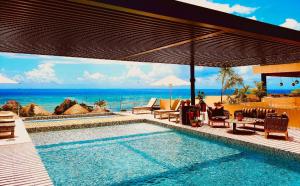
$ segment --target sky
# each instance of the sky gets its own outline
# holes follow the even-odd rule
[[[148,63],[136,63],[105,60],[46,56],[5,53],[0,53],[0,76],[8,77],[19,82],[21,84],[13,85],[1,85],[1,88],[105,88],[162,88],[150,86],[152,83],[172,74],[184,80],[189,81],[189,67],[181,65],[172,65]],[[180,1],[217,10],[251,19],[297,30],[300,30],[300,0],[180,0]],[[219,69],[207,67],[196,67],[196,88],[205,89],[220,88],[221,84],[217,79]],[[254,81],[259,81],[261,76],[252,74],[252,66],[234,68],[236,72],[244,78],[246,85],[254,86]],[[286,78],[268,78],[268,88],[273,89],[293,89],[291,83],[296,79]],[[278,85],[282,81],[285,86],[281,87]],[[179,87],[183,89],[188,87]]]

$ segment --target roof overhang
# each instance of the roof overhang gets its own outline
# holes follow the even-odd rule
[[[0,10],[0,52],[7,52],[63,56],[145,62],[180,64],[190,64],[191,56],[191,42],[195,47],[195,65],[216,67],[229,66],[262,65],[288,63],[300,60],[300,32],[244,18],[221,12],[170,0],[76,0],[45,0],[41,1],[33,0],[22,1],[18,0],[8,0],[1,2]]]
[[[264,74],[268,76],[272,76],[287,77],[300,77],[300,62],[298,63],[285,64],[275,65],[258,66],[254,66],[253,69],[253,73],[256,74]]]

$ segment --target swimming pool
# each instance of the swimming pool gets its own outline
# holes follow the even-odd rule
[[[300,185],[300,162],[288,160],[281,157],[267,155],[237,147],[228,145],[196,136],[178,132],[179,131],[145,123],[140,124],[132,124],[104,127],[50,132],[36,133],[30,134],[52,180],[55,185]]]

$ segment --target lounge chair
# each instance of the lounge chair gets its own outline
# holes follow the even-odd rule
[[[12,133],[10,135],[10,137],[14,137],[15,121],[14,119],[0,119],[0,133],[4,133],[8,132]]]
[[[135,112],[136,111],[146,110],[147,111],[152,111],[153,109],[153,107],[157,99],[155,98],[151,98],[148,103],[147,105],[138,107],[133,107],[132,110],[133,115]]]
[[[172,105],[171,108],[172,109],[165,109],[155,110],[154,113],[154,117],[155,119],[158,114],[160,117],[159,119],[162,119],[162,116],[171,112],[177,112],[179,109],[181,101],[179,100],[175,100]]]

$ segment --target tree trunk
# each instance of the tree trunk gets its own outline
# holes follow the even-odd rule
[[[221,84],[222,82],[221,95],[221,103],[223,103],[223,94],[224,84],[225,78],[223,76],[222,80]]]
[[[221,103],[223,103],[222,96],[223,98],[223,88],[222,86],[221,93]]]

